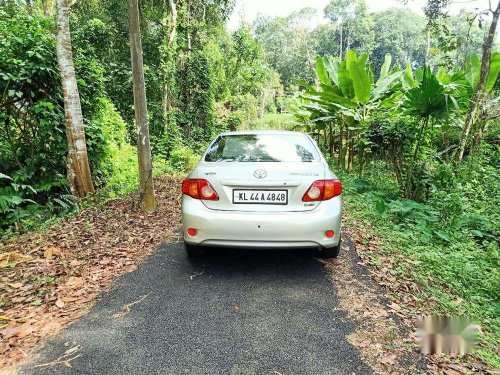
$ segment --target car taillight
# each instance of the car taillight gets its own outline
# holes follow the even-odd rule
[[[185,179],[182,184],[182,193],[196,199],[207,200],[215,200],[213,201],[219,200],[219,197],[214,189],[208,181],[204,179]]]
[[[342,185],[341,181],[337,180],[316,180],[310,187],[304,195],[301,201],[307,202],[328,200],[336,196],[341,195],[342,191]]]

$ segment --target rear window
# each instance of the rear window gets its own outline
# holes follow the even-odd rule
[[[211,145],[205,156],[205,161],[210,162],[307,162],[320,160],[320,157],[316,149],[308,137],[298,134],[237,134],[233,135],[224,135],[217,138],[215,142]]]

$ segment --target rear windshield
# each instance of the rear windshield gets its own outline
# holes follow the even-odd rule
[[[320,160],[318,152],[308,137],[300,134],[236,134],[219,136],[206,153],[205,161],[212,162],[307,162]]]

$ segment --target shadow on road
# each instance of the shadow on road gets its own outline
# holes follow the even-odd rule
[[[194,257],[185,257],[186,261],[193,269],[195,273],[203,272],[211,276],[212,281],[223,280],[225,287],[235,286],[249,278],[253,279],[251,285],[258,285],[262,282],[271,283],[279,283],[286,278],[293,285],[309,283],[318,277],[323,278],[325,271],[314,249],[246,249],[224,248],[207,248],[202,256]]]

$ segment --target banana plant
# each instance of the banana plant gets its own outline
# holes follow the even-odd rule
[[[481,62],[480,57],[476,54],[472,54],[467,57],[466,66],[466,72],[465,76],[469,84],[473,89],[476,87],[479,80],[481,67]],[[486,93],[490,93],[495,85],[497,78],[500,72],[500,52],[495,52],[497,53],[493,53],[491,57],[490,70],[487,77],[486,84]]]
[[[349,170],[352,166],[354,147],[354,141],[356,137],[360,161],[360,175],[363,169],[363,154],[369,145],[362,135],[366,124],[372,111],[381,107],[384,100],[392,95],[392,89],[404,73],[391,68],[391,55],[387,54],[376,82],[368,61],[368,56],[365,52],[359,55],[353,50],[347,50],[345,59],[341,61],[330,56],[316,57],[316,71],[320,86],[314,87],[303,82],[297,81],[305,90],[302,96],[304,103],[302,107],[310,112],[310,119],[320,127],[324,128],[333,122],[340,122],[339,131],[341,149],[344,129],[348,135],[347,144],[349,151]]]
[[[359,55],[353,50],[348,50],[344,61],[340,61],[330,56],[316,57],[316,71],[320,84],[318,88],[299,82],[306,90],[303,96],[311,101],[334,113],[339,111],[344,115],[352,118],[358,122],[365,121],[372,110],[379,107],[382,100],[391,94],[391,89],[404,73],[396,70],[390,71],[391,55],[387,53],[377,81],[374,80],[374,76],[368,63],[368,55],[364,53]]]

